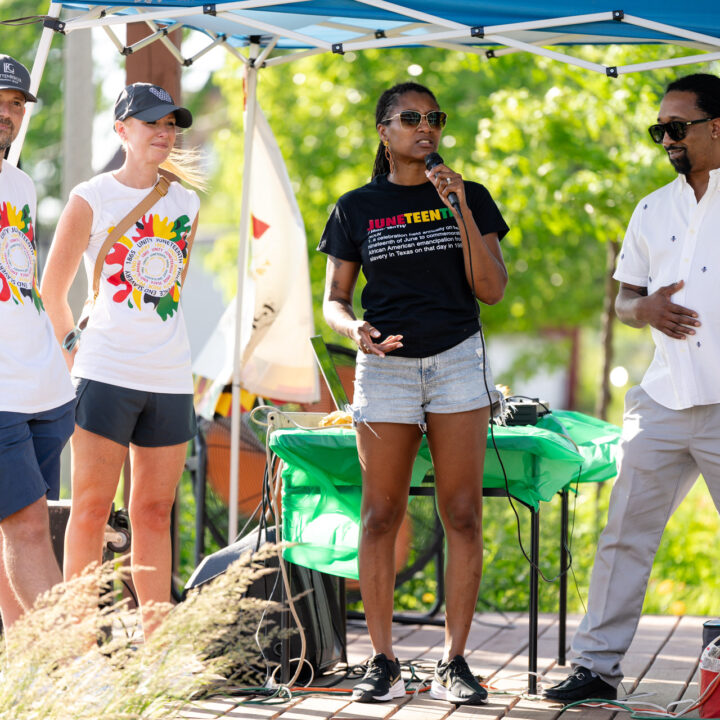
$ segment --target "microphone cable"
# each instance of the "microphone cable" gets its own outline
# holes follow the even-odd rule
[[[522,541],[521,532],[521,520],[510,492],[508,475],[500,454],[494,433],[493,410],[493,399],[488,385],[487,374],[487,368],[488,360],[480,308],[475,292],[475,286],[471,245],[466,223],[462,214],[458,209],[458,214],[462,222],[468,251],[468,260],[470,271],[471,285],[470,289],[477,311],[483,355],[483,378],[485,390],[490,404],[490,430],[492,445],[499,464],[502,471],[507,498],[516,520],[516,530],[519,547],[528,564],[533,568],[546,583],[552,583],[572,569],[572,557],[571,550],[563,537],[563,543],[568,554],[567,566],[560,569],[557,575],[551,578],[546,577],[539,565],[534,562],[528,554]],[[580,468],[575,482],[577,491],[581,470]],[[574,526],[575,514],[573,510],[573,530]],[[532,508],[532,512],[539,512],[539,506],[537,511]]]

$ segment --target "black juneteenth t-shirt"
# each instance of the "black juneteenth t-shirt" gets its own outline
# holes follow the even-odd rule
[[[403,347],[391,354],[406,357],[426,357],[451,348],[474,334],[479,328],[477,305],[465,276],[461,239],[457,223],[430,181],[413,187],[389,183],[386,175],[380,175],[364,186],[343,195],[339,200],[326,225],[318,250],[342,260],[360,262],[367,282],[362,294],[364,318],[380,331],[382,339],[391,334],[403,334]],[[496,233],[501,238],[507,233],[508,227],[486,188],[478,183],[465,181],[466,198],[481,234]]]

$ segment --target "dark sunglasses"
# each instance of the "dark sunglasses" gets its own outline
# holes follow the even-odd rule
[[[414,128],[419,126],[424,117],[427,121],[428,125],[432,128],[443,128],[447,120],[447,113],[440,111],[432,111],[426,114],[421,113],[418,111],[407,110],[396,114],[385,119],[381,122],[386,123],[398,117],[400,118],[401,127],[409,129]]]
[[[713,119],[712,116],[691,121],[673,121],[666,123],[652,125],[648,129],[650,135],[653,141],[659,145],[662,141],[666,132],[672,141],[679,141],[685,138],[687,134],[687,127],[693,125],[703,123]]]

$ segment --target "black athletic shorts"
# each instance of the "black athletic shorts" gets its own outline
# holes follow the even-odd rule
[[[160,393],[130,389],[80,377],[76,390],[76,424],[83,429],[109,439],[127,447],[130,443],[145,447],[162,447],[184,443],[194,437],[197,431],[192,394]]]

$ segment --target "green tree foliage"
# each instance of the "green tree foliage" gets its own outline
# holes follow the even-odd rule
[[[678,70],[633,74],[612,79],[535,56],[518,54],[488,62],[476,56],[436,49],[408,49],[318,56],[259,71],[258,97],[281,147],[306,225],[311,262],[312,287],[317,309],[322,294],[325,258],[314,250],[331,208],[339,195],[369,180],[378,140],[374,123],[374,105],[381,91],[394,83],[414,79],[432,88],[449,117],[441,150],[446,162],[467,177],[488,185],[512,228],[502,246],[511,276],[504,302],[484,311],[486,325],[506,331],[534,331],[539,328],[596,325],[601,310],[607,239],[621,239],[635,203],[645,194],[673,178],[675,173],[647,135],[646,127],[654,121],[664,87]],[[214,216],[226,222],[238,221],[242,165],[242,68],[232,59],[217,79],[227,104],[229,123],[218,139],[218,173],[211,202]],[[644,58],[664,58],[679,51],[672,48],[576,48],[585,59],[622,65]],[[233,284],[236,237],[231,237],[217,248],[213,265]],[[325,327],[318,313],[318,327]]]
[[[62,42],[54,39],[51,47],[38,94],[38,102],[35,106],[20,160],[21,167],[35,180],[39,200],[45,197],[59,197],[61,180],[63,100],[62,84],[63,78]],[[13,26],[0,26],[0,53],[12,55],[31,71],[42,32],[42,22]],[[48,0],[3,0],[0,17],[3,21],[35,15],[45,15],[49,6]],[[78,152],[83,152],[83,148],[78,148]]]
[[[718,64],[632,74],[612,79],[545,59],[517,54],[487,62],[480,57],[436,49],[411,49],[319,56],[259,71],[258,97],[282,150],[306,225],[317,328],[337,342],[322,320],[320,309],[326,259],[314,250],[334,201],[343,193],[368,181],[378,141],[374,123],[374,104],[382,90],[400,81],[416,80],[432,88],[449,117],[441,153],[451,167],[488,186],[512,228],[502,246],[511,277],[503,303],[482,310],[490,331],[533,333],[542,328],[587,327],[585,336],[596,335],[602,303],[607,241],[622,238],[632,210],[641,197],[676,177],[663,152],[652,144],[645,128],[654,122],[665,85],[676,76],[696,72],[718,72]],[[718,584],[712,573],[710,536],[717,526],[717,516],[704,491],[697,487],[669,524],[654,567],[644,611],[666,613],[713,613]],[[485,569],[481,599],[507,609],[527,609],[529,566],[518,550],[516,520],[503,499],[488,499],[485,516]],[[208,203],[217,223],[238,223],[242,177],[242,69],[232,60],[216,78],[225,99],[228,123],[217,139],[217,175]],[[599,509],[592,500],[596,488],[583,486],[577,500],[573,531],[573,576],[569,585],[569,608],[581,611],[587,591],[599,526],[603,526],[609,492],[603,492]],[[573,49],[587,60],[622,65],[684,53],[676,48],[627,47]],[[558,500],[542,506],[542,569],[550,577],[558,573]],[[431,567],[397,592],[398,607],[417,609],[433,604],[434,578]],[[235,232],[216,245],[211,262],[233,293],[237,236]],[[557,607],[557,583],[541,585],[541,608],[548,611]],[[637,381],[648,363],[631,359],[626,363]],[[519,510],[524,546],[529,547],[527,512]],[[567,360],[567,346],[557,349],[557,361]],[[634,356],[640,333],[630,331]],[[540,363],[535,351],[530,362]]]

